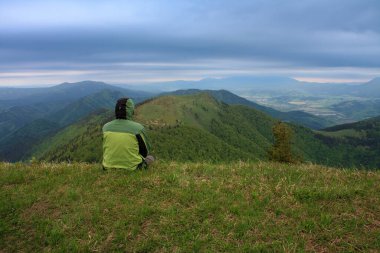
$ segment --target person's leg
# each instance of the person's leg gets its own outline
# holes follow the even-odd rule
[[[138,163],[136,170],[140,170],[147,169],[147,165],[144,159],[139,165]]]

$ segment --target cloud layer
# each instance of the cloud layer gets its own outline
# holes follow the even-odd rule
[[[303,78],[358,80],[364,80],[380,75],[380,2],[375,0],[320,0],[286,1],[282,0],[228,1],[219,0],[167,1],[163,0],[149,1],[27,1],[0,1],[0,85],[16,85],[41,84],[88,79],[125,83],[180,79],[194,79],[210,76],[222,76],[256,74],[284,75]]]

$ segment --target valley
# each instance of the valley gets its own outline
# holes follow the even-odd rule
[[[359,97],[345,96],[328,97],[322,96],[321,97],[300,95],[287,95],[275,96],[268,94],[259,94],[261,93],[250,96],[241,96],[247,99],[262,105],[273,108],[277,110],[286,112],[298,110],[314,115],[338,124],[350,123],[379,115],[380,107],[380,99],[372,99]]]
[[[353,122],[380,115],[380,78],[376,78],[364,83],[321,83],[303,82],[292,78],[277,76],[240,76],[242,77],[214,78],[207,78],[196,81],[179,81],[159,83],[153,83],[149,85],[141,86],[141,88],[147,90],[152,89],[168,91],[194,89],[204,89],[216,90],[223,89],[228,90],[240,96],[264,106],[284,112],[295,111],[302,111],[310,114],[330,122],[328,126]]]
[[[280,120],[288,123],[294,133],[292,144],[294,153],[303,161],[339,167],[362,167],[370,169],[380,168],[379,154],[380,150],[378,133],[380,128],[378,117],[358,122],[359,127],[348,125],[340,125],[333,127],[336,121],[345,122],[344,118],[325,114],[319,116],[305,112],[309,107],[332,108],[342,116],[351,113],[353,117],[360,118],[366,113],[367,117],[376,112],[377,99],[363,100],[359,102],[347,102],[344,97],[327,97],[322,100],[317,96],[289,97],[283,96],[276,102],[291,105],[288,109],[277,110],[270,107],[253,102],[226,90],[194,89],[185,89],[160,93],[152,93],[127,89],[103,83],[87,81],[75,84],[63,84],[26,97],[16,106],[11,105],[17,102],[13,99],[0,101],[8,104],[9,108],[0,113],[0,130],[4,133],[0,139],[0,158],[4,161],[27,161],[31,159],[51,161],[75,161],[100,162],[102,155],[102,142],[101,127],[107,122],[113,119],[112,109],[116,100],[124,96],[131,97],[138,103],[135,116],[137,121],[143,123],[147,129],[153,145],[153,153],[161,160],[168,161],[173,160],[195,162],[224,162],[241,160],[248,161],[266,160],[268,150],[273,143],[272,127]],[[53,96],[61,97],[50,106]],[[11,113],[18,108],[19,113]],[[28,100],[32,105],[26,106]],[[79,88],[81,93],[74,91]],[[353,135],[343,135],[349,132]]]

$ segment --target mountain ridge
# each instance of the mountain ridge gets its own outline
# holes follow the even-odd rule
[[[136,121],[145,124],[154,149],[153,153],[159,160],[190,161],[210,161],[217,162],[239,160],[265,160],[267,156],[267,151],[274,141],[271,130],[277,120],[257,110],[241,105],[230,105],[222,103],[207,93],[200,94],[181,96],[161,96],[150,100],[143,103],[136,108]],[[344,142],[334,136],[327,136],[319,132],[313,132],[307,128],[295,125],[290,125],[294,133],[293,144],[294,152],[302,157],[306,161],[328,165],[352,167],[364,165],[368,168],[380,167],[380,161],[376,160],[376,146],[369,152],[367,158],[362,155],[366,153],[358,143]],[[102,152],[102,138],[101,129],[102,125],[113,118],[113,111],[105,111],[103,115],[97,114],[90,115],[88,119],[64,129],[56,135],[45,141],[45,148],[40,149],[36,158],[43,160],[60,160],[81,161],[82,157],[89,157],[91,162],[100,161]],[[55,148],[49,150],[48,143]],[[370,158],[370,163],[366,162]]]
[[[163,159],[198,159],[193,157],[194,153],[174,153],[181,150],[181,139],[186,141],[186,145],[192,148],[192,152],[197,149],[202,150],[201,146],[190,140],[195,136],[202,139],[201,143],[209,143],[199,155],[200,159],[207,159],[207,153],[211,153],[210,160],[217,161],[223,159],[236,159],[240,154],[245,159],[265,159],[267,150],[274,140],[271,134],[271,128],[277,120],[265,114],[276,112],[273,109],[256,104],[227,91],[194,90],[176,91],[174,96],[160,96],[139,104],[136,111],[145,109],[144,113],[137,113],[137,120],[147,124],[150,129],[159,155]],[[24,126],[25,131],[31,134],[31,142],[35,141],[35,145],[29,145],[24,149],[11,148],[15,154],[10,154],[7,146],[12,146],[12,138],[16,144],[20,139],[28,137],[23,135],[16,129],[0,141],[1,146],[0,155],[1,159],[8,159],[3,154],[9,154],[13,161],[29,159],[40,146],[39,144],[69,129],[86,129],[81,137],[74,132],[66,132],[66,137],[75,136],[75,147],[61,138],[59,142],[66,143],[64,148],[60,147],[64,153],[67,148],[71,149],[77,160],[80,160],[80,152],[94,161],[101,156],[101,137],[99,127],[100,122],[112,118],[112,112],[108,111],[108,115],[93,121],[93,125],[87,125],[83,118],[92,118],[100,108],[111,109],[118,98],[122,96],[130,96],[125,89],[119,88],[115,90],[104,89],[76,100],[58,110],[50,108],[56,110],[47,115],[39,117],[40,120],[35,123],[33,119]],[[347,135],[347,129],[343,139],[341,132],[318,131],[314,132],[306,128],[289,124],[295,133],[294,151],[304,157],[306,161],[318,162],[329,165],[357,166],[364,163],[368,167],[378,166],[377,160],[372,158],[376,154],[377,146],[373,144],[377,132],[364,130],[365,135],[354,133],[360,137]],[[230,154],[223,158],[220,152],[227,149]],[[75,84],[64,84],[64,89],[70,87],[75,90]],[[171,155],[168,151],[170,146],[174,146],[176,151]],[[75,148],[81,148],[82,144],[87,146],[81,151],[76,152]],[[96,140],[98,144],[95,148],[89,138]],[[360,157],[366,155],[370,157],[369,162]],[[37,133],[48,133],[45,138]],[[183,92],[185,96],[176,96]],[[171,121],[166,121],[167,117],[171,117]],[[365,152],[369,144],[370,151]],[[161,100],[161,104],[153,104]],[[191,95],[185,93],[200,93]],[[160,121],[160,116],[166,116]],[[56,158],[63,158],[57,154]],[[149,94],[136,92],[136,94]],[[88,130],[91,134],[86,136]],[[148,116],[151,117],[148,123]],[[71,159],[70,154],[67,159]]]
[[[181,95],[193,94],[197,93],[206,92],[210,94],[215,98],[220,101],[231,105],[236,104],[244,105],[258,110],[268,114],[275,118],[288,122],[305,126],[314,129],[320,129],[332,125],[332,122],[311,114],[301,111],[296,111],[282,112],[272,108],[258,104],[237,95],[227,90],[208,90],[190,89],[185,90],[178,90],[171,92],[162,93],[162,95],[168,94]]]
[[[37,144],[33,135],[38,135],[38,131],[45,132],[43,125],[45,123],[51,134],[58,132],[63,128],[85,117],[94,112],[104,108],[109,109],[113,108],[116,100],[121,97],[126,96],[132,97],[138,102],[146,98],[138,96],[146,93],[135,92],[119,88],[115,90],[103,89],[98,92],[80,98],[70,103],[65,103],[57,105],[43,104],[35,108],[31,105],[27,106],[20,106],[21,109],[26,108],[29,110],[24,114],[18,114],[13,118],[7,120],[6,116],[11,113],[6,112],[0,113],[0,133],[2,133],[0,140],[0,159],[11,159],[11,161],[16,161],[20,159],[24,159],[27,154],[31,151],[27,149],[18,149],[12,146],[12,142],[19,143],[21,136],[19,132],[24,130],[30,133],[30,140],[26,136],[24,141],[28,142],[28,147],[32,147]],[[50,126],[54,123],[54,129]],[[35,122],[39,122],[38,127],[37,126]],[[34,111],[32,109],[41,111],[42,112]],[[13,150],[9,150],[11,145]],[[42,136],[38,137],[43,139]]]
[[[303,94],[314,94],[324,95],[328,94],[335,95],[352,95],[370,97],[376,97],[380,98],[380,78],[376,77],[366,82],[360,83],[353,85],[349,83],[322,83],[299,81],[292,78],[280,76],[269,76],[255,75],[253,76],[237,76],[221,78],[205,78],[198,80],[183,80],[151,83],[142,85],[138,85],[141,89],[147,91],[151,90],[168,92],[183,89],[225,89],[237,93],[240,95],[244,92],[250,92],[252,93],[261,91],[284,92],[299,92]],[[136,85],[117,85],[123,87],[136,87]]]

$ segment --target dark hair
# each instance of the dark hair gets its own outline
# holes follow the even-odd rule
[[[115,115],[116,119],[126,119],[126,104],[129,98],[122,98],[118,100],[115,107]]]

